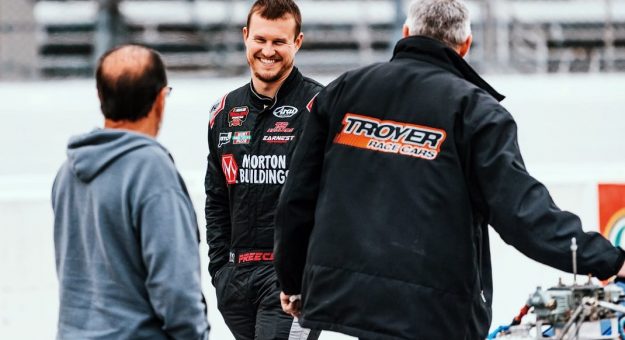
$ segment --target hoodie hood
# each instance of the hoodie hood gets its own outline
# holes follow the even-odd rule
[[[70,167],[79,179],[84,182],[89,182],[92,180],[107,167],[113,163],[122,156],[135,150],[145,147],[154,145],[166,151],[156,140],[146,135],[125,130],[109,129],[96,129],[86,134],[75,136],[71,138],[68,144],[67,154]]]

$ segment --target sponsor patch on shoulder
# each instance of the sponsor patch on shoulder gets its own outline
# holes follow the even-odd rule
[[[444,130],[418,125],[387,120],[385,121],[370,117],[351,113],[347,113],[344,117],[343,122],[343,128],[339,134],[334,138],[334,143],[381,152],[397,154],[429,160],[434,160],[440,152],[441,147],[446,137],[446,133]]]
[[[210,111],[209,116],[210,116],[209,123],[211,129],[214,125],[215,120],[218,114],[224,109],[225,105],[226,99],[228,95],[226,94],[218,101],[213,105]]]
[[[298,113],[298,109],[296,107],[290,106],[282,106],[277,108],[273,111],[273,115],[278,118],[289,118],[293,116]]]

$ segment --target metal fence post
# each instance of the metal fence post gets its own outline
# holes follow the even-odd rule
[[[34,1],[30,0],[0,0],[0,79],[30,79],[38,76],[37,59],[36,25],[33,11],[34,5]]]
[[[122,0],[98,0],[99,7],[96,19],[94,41],[93,55],[94,65],[96,64],[100,56],[113,47],[126,42],[127,40],[127,33],[124,20],[119,8],[119,6]]]

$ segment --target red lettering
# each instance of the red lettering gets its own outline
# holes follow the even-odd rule
[[[238,263],[256,262],[263,261],[272,261],[274,260],[274,256],[273,252],[252,252],[248,253],[238,254]]]

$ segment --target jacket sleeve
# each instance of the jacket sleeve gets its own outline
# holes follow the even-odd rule
[[[469,163],[471,181],[477,188],[479,205],[486,220],[501,236],[503,240],[534,260],[567,272],[572,272],[571,249],[571,240],[574,236],[578,245],[577,256],[577,266],[579,274],[591,274],[603,280],[617,274],[625,259],[622,249],[615,247],[599,233],[583,231],[580,219],[572,213],[560,210],[553,201],[546,187],[527,172],[518,146],[516,125],[514,119],[506,110],[493,100],[480,100],[478,95],[470,101],[466,110],[464,126],[467,132],[466,158]]]
[[[214,282],[215,275],[219,269],[225,265],[229,259],[229,252],[231,236],[231,223],[229,205],[229,196],[225,178],[220,165],[217,153],[210,137],[212,129],[209,132],[209,154],[207,158],[207,168],[205,178],[205,188],[206,198],[205,205],[206,233],[207,241],[209,248],[209,272]]]
[[[150,301],[157,315],[163,322],[163,330],[175,339],[207,339],[209,330],[206,312],[206,304],[202,293],[197,220],[189,198],[181,191],[174,189],[167,189],[144,200],[140,206],[139,214],[140,240],[143,252],[143,259],[147,272],[146,287]]]
[[[314,224],[314,217],[321,176],[324,154],[328,138],[328,125],[326,103],[327,93],[324,89],[316,98],[299,142],[296,148],[292,159],[288,177],[281,194],[276,213],[275,225],[274,264],[282,291],[291,295],[300,293],[309,240]],[[330,83],[329,88],[334,86]]]

